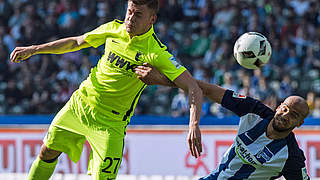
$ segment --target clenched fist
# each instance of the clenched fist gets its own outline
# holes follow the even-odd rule
[[[18,63],[19,63],[24,60],[28,59],[30,57],[35,54],[36,50],[36,47],[34,46],[28,46],[26,47],[16,47],[12,52],[10,55],[10,58],[11,62]]]

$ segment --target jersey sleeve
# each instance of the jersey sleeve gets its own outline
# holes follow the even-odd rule
[[[84,40],[88,43],[95,48],[96,48],[105,43],[106,41],[107,36],[109,35],[113,25],[113,22],[111,22],[101,25],[95,29],[91,31],[84,34]]]
[[[307,170],[305,164],[305,157],[303,152],[299,147],[297,143],[293,133],[290,133],[288,137],[287,136],[288,146],[288,154],[289,152],[288,158],[283,169],[282,170],[281,175],[283,175],[286,179],[293,180],[309,180],[310,178],[307,173]]]
[[[291,167],[289,168],[287,167],[282,173],[285,178],[285,179],[292,180],[310,180],[310,178],[307,173],[306,167],[305,166],[301,167],[297,163],[297,161],[291,161]]]
[[[186,70],[186,68],[179,64],[176,60],[174,56],[167,51],[163,51],[154,62],[150,62],[150,64],[157,68],[157,69],[172,81],[173,81]]]
[[[244,96],[230,90],[226,90],[226,91],[223,97],[221,105],[226,108],[233,112],[239,116],[243,116],[249,113],[253,113],[258,115],[263,118],[265,118],[269,116],[274,115],[274,112],[269,108],[259,101],[250,97]]]

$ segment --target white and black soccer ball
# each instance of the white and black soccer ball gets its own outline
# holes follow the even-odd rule
[[[250,69],[256,69],[261,67],[268,62],[271,56],[272,51],[271,46],[266,37],[260,33],[256,32],[247,32],[240,36],[237,40],[234,45],[234,56],[238,63],[245,68]]]

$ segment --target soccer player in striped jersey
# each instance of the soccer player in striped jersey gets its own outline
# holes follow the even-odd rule
[[[255,99],[238,94],[230,90],[225,89],[219,86],[207,83],[201,81],[197,81],[205,96],[215,102],[232,111],[240,117],[238,132],[234,142],[224,155],[223,159],[215,170],[207,176],[199,179],[202,180],[248,179],[262,180],[269,179],[275,179],[282,176],[289,180],[305,180],[309,179],[305,165],[305,159],[303,151],[299,148],[292,129],[299,127],[304,123],[304,119],[308,116],[309,110],[307,103],[301,96],[291,96],[285,99],[274,111],[259,101]],[[136,67],[136,72],[141,80],[148,84],[156,84],[170,86],[176,86],[172,82],[154,68],[148,65]]]
[[[80,158],[84,142],[87,140],[90,144],[93,152],[90,157],[89,172],[93,175],[93,179],[115,179],[121,162],[127,125],[128,125],[139,97],[146,84],[139,80],[134,71],[135,67],[147,62],[157,68],[179,87],[188,92],[190,107],[190,123],[188,137],[188,142],[191,153],[194,157],[199,157],[202,150],[199,124],[201,109],[202,92],[197,83],[186,69],[175,61],[174,57],[167,50],[166,46],[159,41],[154,32],[153,27],[157,17],[158,5],[158,0],[128,0],[128,6],[124,22],[116,20],[102,25],[92,31],[80,36],[62,39],[44,44],[25,47],[16,47],[10,56],[11,62],[19,62],[37,54],[60,54],[71,52],[90,47],[95,47],[105,44],[105,52],[99,61],[97,66],[92,68],[89,76],[73,94],[71,98],[55,117],[49,128],[38,158],[34,161],[29,172],[29,180],[45,180],[50,178],[56,166],[58,156],[63,152],[67,154],[73,162],[77,162]]]

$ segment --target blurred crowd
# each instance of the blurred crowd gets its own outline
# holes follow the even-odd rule
[[[160,8],[157,22],[154,27],[158,37],[178,59],[191,73],[197,79],[216,84],[259,99],[272,108],[276,107],[283,99],[290,95],[299,95],[307,98],[311,111],[311,116],[320,118],[320,3],[316,0],[159,0]],[[85,49],[77,52],[60,55],[35,55],[28,61],[18,64],[11,63],[9,59],[10,52],[17,46],[24,46],[43,43],[65,37],[81,35],[115,18],[123,20],[125,15],[126,5],[126,0],[0,0],[0,114],[50,114],[55,113],[60,109],[83,80],[87,77],[91,67],[95,66],[104,51],[104,47]],[[183,91],[161,86],[148,86],[142,94],[135,113],[140,114],[149,114],[183,116],[188,114],[188,98]],[[255,31],[264,34],[270,41],[272,48],[272,55],[269,63],[259,70],[247,70],[238,65],[233,57],[233,44],[240,35],[249,31]],[[211,115],[219,117],[232,114],[220,106],[204,98],[202,108],[203,116]]]

